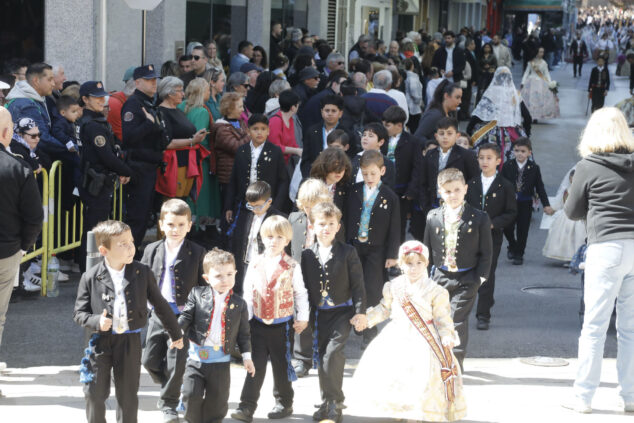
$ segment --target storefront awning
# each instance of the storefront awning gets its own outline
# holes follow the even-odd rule
[[[515,10],[522,11],[556,11],[561,10],[562,6],[562,0],[506,0],[503,4],[504,9],[507,11]]]

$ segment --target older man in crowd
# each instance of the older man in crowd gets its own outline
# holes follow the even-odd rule
[[[3,201],[0,207],[0,346],[1,344],[5,319],[15,279],[18,273],[21,257],[35,242],[42,228],[43,212],[40,194],[32,171],[24,162],[16,158],[6,150],[9,146],[13,135],[13,123],[9,111],[4,108],[0,107],[0,195]],[[0,363],[0,371],[7,367],[5,363]]]
[[[392,80],[392,73],[388,70],[383,70],[376,73],[373,78],[373,83],[374,87],[360,97],[366,99],[366,108],[373,114],[377,121],[380,121],[384,111],[389,107],[398,104],[392,97],[387,94],[387,91],[391,88]]]

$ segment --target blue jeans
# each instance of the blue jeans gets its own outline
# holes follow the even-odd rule
[[[546,53],[544,58],[548,65],[549,72],[550,71],[552,71],[554,58],[554,52],[548,52]]]
[[[589,404],[600,382],[602,360],[606,335],[615,301],[616,299],[617,317],[616,323],[618,347],[617,360],[617,371],[621,397],[627,402],[634,402],[634,260],[631,260],[631,255],[634,250],[634,239],[623,239],[592,244],[588,246],[586,259],[584,296],[585,308],[584,322],[579,340],[578,368],[573,390],[577,397]]]

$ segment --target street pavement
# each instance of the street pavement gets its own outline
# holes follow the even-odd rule
[[[468,408],[467,422],[522,422],[526,421],[601,422],[623,421],[632,415],[625,415],[619,407],[615,366],[616,338],[613,326],[607,336],[601,385],[595,398],[593,415],[579,415],[563,409],[558,404],[568,395],[574,378],[579,330],[580,277],[569,273],[562,263],[545,258],[540,254],[548,232],[540,229],[541,210],[533,215],[524,265],[514,267],[506,258],[506,247],[502,249],[497,272],[496,302],[489,331],[476,331],[474,317],[470,323],[470,337],[464,377]],[[84,420],[84,402],[77,369],[83,353],[85,334],[71,321],[78,276],[74,275],[71,282],[62,284],[59,297],[24,300],[10,305],[0,355],[0,360],[8,363],[9,371],[0,376],[0,389],[4,395],[0,400],[0,422],[34,421],[42,418],[52,422],[71,422]],[[586,120],[587,86],[591,65],[585,64],[583,77],[573,79],[571,64],[553,70],[551,77],[560,83],[559,91],[561,118],[534,124],[532,138],[535,161],[539,164],[548,194],[554,196],[563,176],[578,160],[576,146]],[[295,383],[295,416],[281,421],[309,421],[319,398],[318,380],[314,370],[309,376]],[[144,371],[141,377],[139,422],[161,421],[161,414],[155,409],[159,391]],[[352,334],[346,350],[348,359],[344,390],[362,353],[360,338]],[[606,105],[613,105],[628,96],[628,79],[614,76],[614,66],[611,67],[613,86],[606,100]],[[266,379],[255,421],[263,421],[273,404],[270,371]],[[245,372],[240,366],[232,366],[231,409],[237,405]],[[566,366],[550,367],[525,364],[519,359],[534,356],[562,358]],[[381,421],[361,412],[354,416],[344,414],[349,422]],[[115,399],[113,395],[108,401],[108,421],[114,421]],[[521,78],[521,65],[516,65],[513,71],[517,87]],[[367,389],[382,389],[376,385]]]

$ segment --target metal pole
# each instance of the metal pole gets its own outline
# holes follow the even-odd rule
[[[99,263],[102,259],[97,247],[94,234],[92,231],[87,231],[87,243],[86,247],[87,251],[86,258],[86,272],[91,268]]]
[[[146,40],[147,18],[147,12],[146,10],[142,10],[142,58],[141,63],[143,67],[146,63]]]

